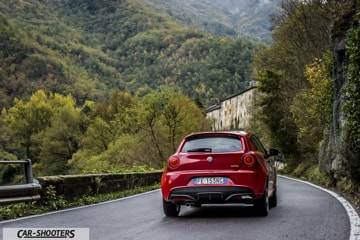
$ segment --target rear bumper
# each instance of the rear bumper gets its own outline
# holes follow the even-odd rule
[[[200,187],[192,187],[178,188],[171,191],[168,200],[176,204],[183,205],[188,204],[215,204],[236,203],[240,203],[249,204],[253,203],[256,198],[256,196],[251,189],[245,187],[233,186],[204,186]]]
[[[183,195],[185,201],[193,201],[206,202],[201,198],[205,195],[210,192],[210,202],[216,200],[216,196],[220,196],[219,202],[228,202],[235,201],[233,195],[236,196],[236,202],[248,202],[254,199],[259,199],[263,195],[267,180],[266,173],[259,171],[242,170],[240,171],[176,171],[171,172],[165,171],[162,176],[161,181],[161,187],[164,200],[173,202],[177,201],[181,203],[181,195]],[[194,178],[199,177],[212,177],[215,176],[227,178],[226,184],[194,184]],[[244,194],[243,198],[239,197]]]

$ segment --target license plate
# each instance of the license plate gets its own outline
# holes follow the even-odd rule
[[[226,178],[224,177],[197,177],[199,178],[194,178],[194,184],[226,184]]]

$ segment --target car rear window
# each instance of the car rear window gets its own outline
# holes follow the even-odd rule
[[[189,152],[229,152],[242,151],[243,149],[241,142],[239,138],[230,137],[226,136],[220,136],[222,137],[216,136],[218,137],[204,137],[192,139],[187,140],[180,151],[184,153]]]

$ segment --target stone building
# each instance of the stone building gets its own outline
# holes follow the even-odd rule
[[[216,104],[206,109],[206,114],[207,118],[211,120],[212,130],[229,130],[246,129],[255,115],[255,102],[257,98],[258,94],[257,89],[255,82],[251,82],[249,88],[241,92],[231,96],[225,99],[221,100],[219,104]]]

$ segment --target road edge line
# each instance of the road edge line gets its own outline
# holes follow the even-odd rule
[[[72,207],[67,208],[58,210],[54,210],[52,211],[39,214],[26,216],[13,219],[3,220],[5,221],[0,221],[0,227],[1,229],[1,225],[8,223],[24,220],[39,217],[56,214],[59,213],[66,212],[78,209],[93,207],[94,206],[106,204],[114,202],[121,201],[137,197],[155,192],[160,191],[160,189],[154,189],[156,190],[152,190],[132,195],[126,196],[121,198],[109,200],[102,202],[85,205]]]
[[[360,240],[360,218],[356,210],[349,201],[348,201],[343,197],[339,195],[339,194],[315,184],[302,180],[281,175],[280,177],[289,179],[301,182],[312,186],[326,192],[335,198],[342,204],[346,211],[349,218],[350,224],[350,235],[349,240]]]

